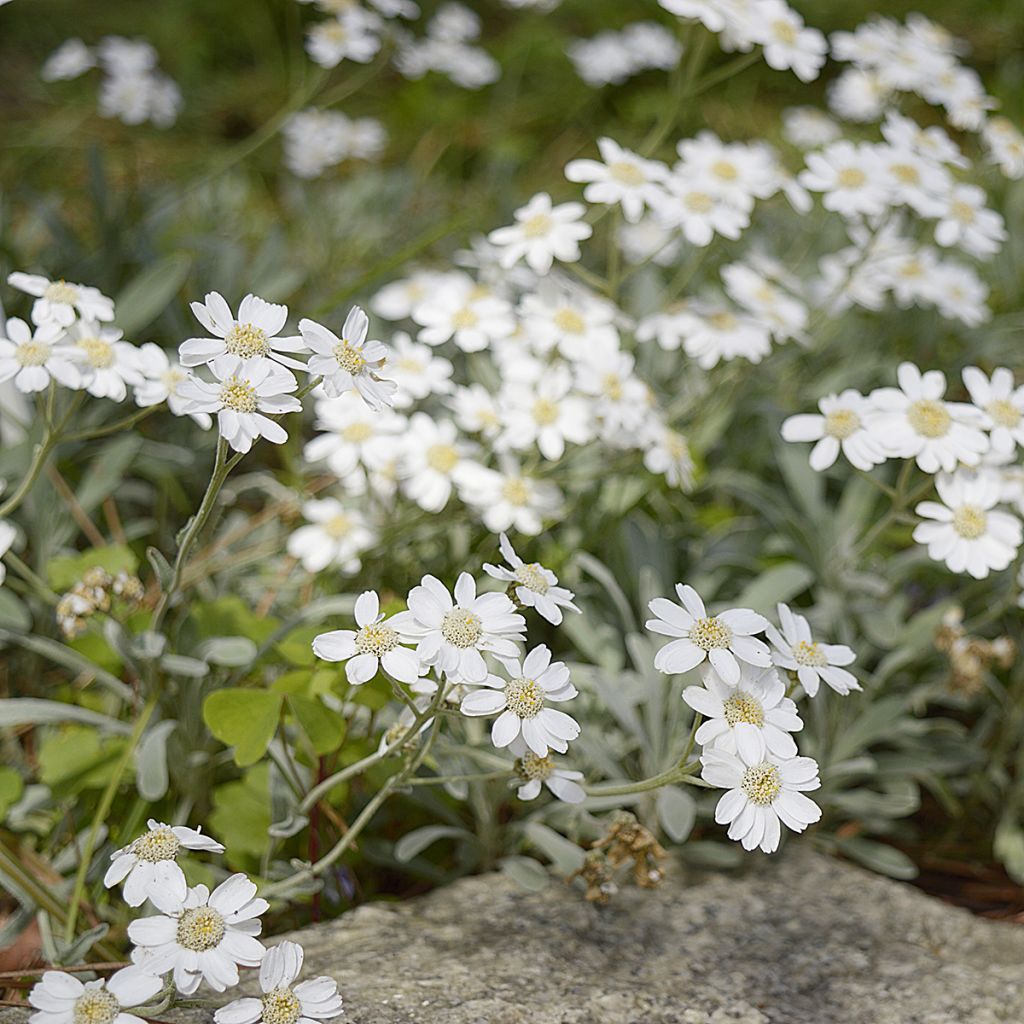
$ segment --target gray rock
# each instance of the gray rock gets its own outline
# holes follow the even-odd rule
[[[676,876],[652,892],[627,887],[605,908],[586,904],[577,890],[556,883],[541,893],[528,893],[500,874],[471,878],[409,903],[363,906],[335,921],[288,935],[306,947],[306,976],[323,972],[337,979],[346,1002],[347,1024],[1020,1024],[1024,1019],[1024,929],[982,920],[938,902],[909,887],[803,850],[791,850],[785,857],[761,862],[745,876],[713,875],[693,886]],[[24,1024],[22,1011],[3,1011],[0,1024]],[[179,1014],[181,1024],[199,1024],[204,1014]]]

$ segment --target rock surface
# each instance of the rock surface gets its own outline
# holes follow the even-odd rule
[[[335,921],[289,935],[306,946],[306,976],[325,972],[338,980],[347,1005],[343,1024],[1007,1024],[1024,1022],[1024,928],[989,922],[941,904],[915,890],[806,851],[793,851],[740,877],[714,875],[691,887],[676,877],[654,892],[625,888],[607,908],[586,904],[576,890],[555,884],[540,893],[529,893],[499,874],[468,879],[409,903],[364,906]],[[23,1011],[0,1011],[0,1024],[24,1024]],[[195,1024],[210,1017],[195,1012],[177,1016],[183,1024]]]

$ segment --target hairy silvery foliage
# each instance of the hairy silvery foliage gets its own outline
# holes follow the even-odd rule
[[[281,228],[240,179],[224,178],[155,206],[154,224],[181,209],[180,251],[152,263],[119,294],[14,268],[0,349],[5,435],[0,502],[1,634],[19,674],[46,681],[2,703],[4,725],[31,731],[39,751],[14,736],[0,791],[21,850],[35,841],[62,890],[56,899],[5,848],[0,871],[25,908],[47,914],[51,961],[72,964],[94,944],[108,958],[104,895],[104,882],[161,911],[128,926],[140,969],[173,974],[164,998],[230,982],[262,958],[253,919],[311,898],[343,903],[374,864],[431,880],[496,864],[531,887],[577,871],[597,899],[628,832],[639,885],[657,882],[661,835],[693,863],[736,863],[739,847],[774,852],[788,829],[901,878],[913,874],[911,817],[926,794],[951,813],[991,815],[997,854],[1021,874],[1020,796],[1004,768],[1020,729],[1012,713],[1021,681],[1011,641],[992,635],[1019,598],[1016,446],[1021,402],[985,285],[1007,234],[983,166],[1020,177],[1020,142],[940,29],[923,18],[875,22],[829,40],[841,70],[829,92],[830,113],[803,105],[785,113],[784,137],[732,139],[680,129],[675,114],[763,58],[771,68],[814,80],[830,47],[779,0],[721,4],[665,0],[663,22],[628,26],[610,42],[629,58],[609,75],[607,39],[572,48],[575,69],[591,85],[671,68],[670,90],[649,133],[593,125],[593,139],[536,193],[487,211],[483,238],[436,223],[412,246],[391,245],[380,215],[409,188],[402,174],[362,177],[315,194],[293,179],[282,194],[295,226]],[[415,5],[381,1],[310,19],[306,50],[323,69],[353,63],[482,88],[501,71],[479,46],[481,19],[452,3],[411,31]],[[286,166],[298,180],[381,155],[388,129],[326,110],[356,79],[301,99],[284,128]],[[303,287],[341,238],[376,268],[339,285]],[[294,957],[266,982],[291,994],[272,1020],[305,1011]],[[157,994],[148,980],[119,995],[113,980],[77,998],[130,1007]],[[261,886],[183,852],[218,849],[201,822]],[[186,239],[217,219],[223,230],[192,256]],[[149,62],[148,49],[107,42],[105,52]],[[75,67],[93,52],[72,47],[52,67]],[[442,234],[458,236],[454,255],[430,248]],[[161,315],[157,346],[142,335]]]

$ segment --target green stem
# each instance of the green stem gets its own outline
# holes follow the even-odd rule
[[[405,782],[405,786],[422,786],[443,785],[454,782],[468,782],[491,781],[508,777],[512,772],[508,769],[483,773],[474,773],[439,776],[426,776],[410,779]]]
[[[57,437],[47,428],[41,442],[35,447],[29,469],[16,490],[0,507],[0,519],[6,517],[19,507],[35,483],[43,469],[51,452],[57,444]]]
[[[761,59],[760,51],[756,49],[748,53],[740,55],[732,60],[706,75],[691,90],[689,96],[694,97],[733,77],[750,67]]]
[[[93,430],[87,430],[67,435],[63,440],[72,441],[81,441],[90,440],[128,429],[160,409],[162,403],[140,409],[131,415],[113,423]]]
[[[69,943],[74,939],[79,908],[84,895],[87,874],[97,842],[100,828],[108,816],[120,784],[156,706],[157,698],[155,692],[147,701],[137,719],[124,751],[116,766],[94,815],[81,856],[64,930],[65,941]]]
[[[56,605],[60,597],[53,591],[49,587],[42,578],[35,573],[28,565],[12,552],[8,551],[3,557],[6,562],[21,578],[25,580],[36,595],[49,604]]]
[[[682,766],[678,765],[647,779],[622,785],[606,786],[601,785],[585,787],[587,794],[593,796],[622,796],[651,791],[669,785],[680,783],[706,788],[715,788],[704,780],[694,776],[701,766],[698,760]]]

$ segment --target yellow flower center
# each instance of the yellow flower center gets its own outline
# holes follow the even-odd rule
[[[825,433],[829,436],[841,440],[848,438],[860,428],[861,424],[860,417],[850,409],[840,409],[827,414],[825,418]]]
[[[565,333],[580,334],[584,332],[586,325],[584,318],[576,311],[570,308],[562,308],[557,311],[553,317],[553,324]]]
[[[335,516],[323,523],[323,530],[331,539],[340,539],[346,536],[351,532],[353,524],[351,518],[343,514]]]
[[[603,377],[602,390],[604,395],[613,401],[618,401],[622,399],[624,391],[622,381],[620,377],[614,374],[608,374]]]
[[[53,303],[72,305],[77,300],[79,293],[76,287],[67,283],[63,280],[50,283],[46,288],[42,297]]]
[[[452,318],[452,323],[455,329],[459,330],[475,327],[479,321],[478,315],[469,307],[463,307],[454,314]]]
[[[225,924],[223,916],[211,907],[198,907],[186,910],[179,917],[176,934],[176,942],[184,948],[196,952],[204,952],[217,946],[221,941],[225,932]]]
[[[531,719],[537,717],[544,705],[544,696],[543,692],[534,679],[518,678],[509,682],[505,689],[506,700],[508,709],[522,719]]]
[[[853,189],[863,187],[867,181],[867,176],[860,168],[848,167],[839,171],[837,175],[837,182],[842,188]]]
[[[995,400],[988,405],[986,410],[998,426],[1010,428],[1015,428],[1021,420],[1021,411],[1008,400]]]
[[[110,1024],[120,1012],[120,1004],[114,995],[105,988],[89,988],[75,1001],[72,1015],[74,1024]]]
[[[828,664],[827,657],[822,653],[818,644],[814,642],[800,641],[792,647],[794,660],[801,666],[812,667],[822,667]]]
[[[459,460],[458,452],[452,446],[443,444],[434,444],[427,449],[426,460],[429,467],[443,474],[450,474],[456,466]]]
[[[134,840],[130,847],[130,851],[136,855],[139,859],[153,863],[168,860],[173,860],[176,856],[180,847],[180,842],[169,827],[161,827],[152,830]]]
[[[611,164],[609,168],[611,175],[616,181],[629,186],[640,186],[647,181],[646,175],[635,163],[626,161],[619,161]]]
[[[898,164],[892,165],[891,170],[895,178],[903,184],[912,185],[916,185],[920,183],[920,174],[917,168],[909,164]]]
[[[554,221],[548,214],[542,213],[538,213],[528,218],[522,225],[522,231],[525,237],[530,238],[542,237],[550,233],[554,225]]]
[[[483,632],[482,623],[479,617],[473,613],[461,608],[455,608],[444,616],[441,626],[441,632],[444,639],[455,647],[461,649],[467,649],[475,646]]]
[[[529,504],[530,496],[530,490],[526,482],[521,478],[512,478],[505,482],[502,489],[502,494],[506,501],[513,505],[520,506],[525,506]]]
[[[744,773],[740,787],[751,802],[760,806],[770,805],[782,790],[781,778],[777,767],[766,762],[757,766],[747,768]]]
[[[341,431],[341,437],[346,441],[352,443],[357,443],[365,441],[369,439],[373,436],[373,428],[369,423],[363,422],[357,422],[345,426]]]
[[[984,535],[987,523],[987,517],[985,511],[978,506],[964,505],[954,511],[952,524],[957,534],[965,539],[974,540]]]
[[[239,324],[234,325],[228,333],[225,339],[225,346],[229,354],[245,359],[260,356],[267,356],[271,351],[265,332],[249,323]]]
[[[366,365],[366,361],[361,352],[343,340],[340,344],[336,345],[333,350],[334,357],[341,368],[352,376],[356,376]]]
[[[547,426],[556,422],[559,414],[557,403],[550,400],[541,398],[534,403],[533,410],[533,416],[537,424],[541,426]]]
[[[358,631],[354,641],[357,651],[362,654],[372,654],[378,658],[397,647],[399,643],[398,635],[395,630],[388,626],[380,624],[372,624],[363,627]]]
[[[37,367],[45,364],[50,355],[50,347],[47,343],[34,340],[30,340],[18,346],[15,351],[15,359],[21,366],[30,367]]]
[[[298,997],[287,987],[279,987],[263,995],[262,1000],[262,1018],[263,1024],[295,1024],[301,1015],[301,1003]]]
[[[87,337],[79,340],[78,345],[85,354],[88,362],[95,369],[109,368],[114,363],[114,353],[112,345],[103,339],[96,337]]]
[[[255,389],[246,381],[241,381],[234,377],[223,383],[220,391],[219,398],[224,407],[242,413],[254,413],[258,407],[258,399]]]
[[[942,403],[935,400],[921,399],[912,403],[908,409],[907,416],[910,425],[918,434],[930,438],[936,438],[946,436],[952,424],[952,418]]]
[[[538,780],[543,781],[549,777],[554,768],[554,763],[549,756],[540,757],[531,751],[529,751],[515,761],[513,768],[515,774],[524,781]]]
[[[690,191],[683,198],[683,202],[687,209],[693,213],[702,214],[710,212],[714,206],[714,200],[712,196],[707,193],[699,191]]]
[[[523,564],[514,571],[515,580],[526,588],[539,594],[546,594],[550,586],[539,563]]]
[[[696,645],[706,651],[714,649],[723,649],[728,647],[732,637],[731,629],[714,617],[706,617],[697,620],[689,632],[690,640]]]
[[[964,224],[970,224],[976,219],[976,212],[973,206],[961,200],[956,200],[951,203],[950,212],[953,218]]]
[[[736,316],[729,312],[720,312],[709,317],[708,321],[713,328],[717,330],[724,331],[733,330],[737,325],[738,321]]]
[[[797,31],[793,24],[789,21],[780,19],[773,22],[771,27],[774,38],[778,41],[784,44],[790,45],[796,42],[797,38]]]
[[[711,169],[713,174],[718,178],[725,181],[734,181],[739,177],[739,173],[738,169],[734,163],[728,160],[720,159],[713,163]]]
[[[739,692],[723,701],[725,721],[731,726],[741,723],[751,724],[760,728],[764,722],[764,711],[760,702],[752,695],[743,692]]]

